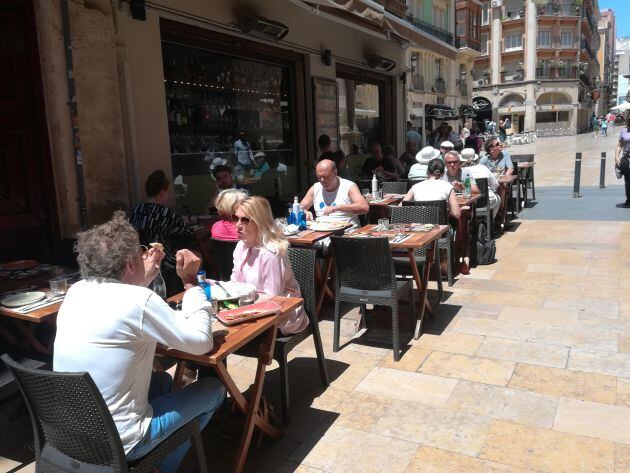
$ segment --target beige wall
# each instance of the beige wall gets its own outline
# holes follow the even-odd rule
[[[115,209],[128,207],[128,189],[120,108],[113,23],[110,13],[87,7],[78,2],[70,2],[70,19],[73,43],[74,76],[76,84],[76,97],[78,108],[78,122],[83,159],[88,217],[88,224],[101,222],[109,217]],[[77,198],[77,182],[69,112],[64,48],[59,0],[35,0],[35,7],[42,68],[42,77],[57,199],[59,224],[62,238],[72,238],[79,227],[79,214]]]

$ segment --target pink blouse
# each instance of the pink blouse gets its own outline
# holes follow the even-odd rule
[[[290,262],[287,255],[280,256],[277,250],[264,247],[246,247],[243,241],[239,241],[234,251],[233,256],[234,266],[230,281],[248,283],[255,286],[257,292],[274,296],[301,297],[300,289],[291,268]],[[299,307],[280,328],[285,335],[302,331],[309,322],[303,307]]]
[[[213,224],[211,228],[211,234],[212,238],[224,240],[231,240],[233,241],[238,240],[238,232],[236,226],[233,222],[223,219],[221,219]]]

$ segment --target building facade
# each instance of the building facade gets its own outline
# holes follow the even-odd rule
[[[472,98],[472,71],[474,58],[479,55],[480,47],[479,39],[481,14],[481,4],[476,0],[436,0],[430,1],[408,0],[407,20],[422,31],[431,36],[440,44],[440,48],[411,45],[407,48],[407,103],[408,117],[414,126],[423,130],[423,144],[427,144],[432,131],[444,120],[448,120],[455,131],[459,130],[466,118]]]
[[[553,130],[557,133],[574,134],[588,130],[590,117],[595,110],[597,96],[599,67],[597,57],[600,40],[597,25],[599,14],[597,0],[566,0],[541,3],[530,0],[491,0],[482,4],[481,56],[475,60],[473,79],[474,94],[473,101],[475,108],[485,111],[481,116],[484,120],[511,118],[513,132]]]
[[[600,39],[600,45],[597,56],[599,64],[600,90],[600,97],[597,101],[597,115],[602,116],[607,114],[612,106],[616,105],[616,95],[613,94],[613,85],[615,81],[615,74],[614,70],[615,66],[616,27],[614,11],[608,9],[600,11],[600,19],[598,23],[598,28]]]
[[[431,51],[449,60],[447,73],[431,71],[434,78],[447,77],[448,83],[429,103],[438,104],[438,95],[451,94],[453,109],[463,103],[456,62],[459,52],[455,45],[455,7],[452,0],[436,0],[428,24],[414,22],[403,0],[281,0],[265,2],[254,0],[157,0],[150,2],[95,0],[7,0],[0,11],[0,32],[3,44],[24,44],[24,49],[9,49],[7,79],[0,82],[0,126],[8,139],[0,141],[2,156],[12,156],[10,179],[4,176],[0,220],[3,224],[1,259],[39,256],[44,262],[57,252],[56,242],[65,240],[70,244],[79,227],[103,222],[117,209],[128,210],[144,197],[144,181],[155,169],[162,169],[173,179],[174,203],[178,209],[199,214],[206,213],[215,186],[210,169],[222,162],[235,166],[237,180],[255,194],[267,196],[277,210],[283,201],[304,193],[313,180],[313,167],[318,158],[317,136],[328,133],[336,147],[355,156],[368,153],[374,141],[393,145],[399,153],[405,146],[410,48],[420,52]],[[451,35],[449,42],[441,39],[442,32],[433,26],[434,19]],[[241,131],[245,134],[248,150],[239,147]],[[66,54],[70,50],[74,68],[69,71]],[[262,173],[260,163],[269,166]]]
[[[630,92],[630,38],[618,38],[616,44],[615,67],[614,72],[617,78],[616,100],[617,105],[625,102],[630,101],[630,97],[627,96]]]

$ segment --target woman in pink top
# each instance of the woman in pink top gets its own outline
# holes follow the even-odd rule
[[[236,205],[240,201],[248,196],[244,191],[237,189],[228,189],[220,192],[216,198],[214,203],[219,213],[221,219],[213,224],[211,228],[211,234],[212,238],[235,241],[239,239],[236,227],[232,220]]]
[[[275,224],[269,203],[264,197],[249,197],[237,203],[234,218],[238,233],[239,241],[233,253],[234,266],[230,281],[248,283],[254,285],[257,292],[273,296],[301,297],[300,289],[293,273],[287,253],[288,243],[280,228]],[[280,328],[285,335],[302,331],[308,324],[308,317],[301,306],[287,320]]]

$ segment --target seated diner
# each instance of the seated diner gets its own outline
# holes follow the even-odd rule
[[[194,418],[198,418],[202,430],[225,398],[226,390],[217,378],[203,378],[182,389],[171,392],[172,378],[166,372],[152,372],[156,343],[198,355],[209,352],[214,347],[211,323],[212,307],[201,288],[196,286],[196,274],[201,261],[189,250],[179,250],[175,256],[176,271],[185,289],[181,310],[174,310],[163,300],[147,287],[159,272],[159,266],[164,254],[156,247],[142,253],[138,234],[122,212],[116,212],[110,221],[77,234],[76,252],[82,279],[69,289],[57,316],[57,332],[54,347],[53,370],[63,372],[89,372],[111,413],[128,461],[143,457],[171,434]],[[160,473],[175,473],[190,444],[186,443],[175,449],[158,467]]]
[[[287,252],[288,243],[281,229],[275,224],[269,202],[263,197],[253,196],[239,201],[236,205],[234,220],[238,233],[239,241],[233,253],[233,271],[230,279],[234,282],[253,284],[257,293],[272,296],[301,297],[300,289],[291,267]],[[279,328],[284,335],[300,332],[307,326],[309,321],[304,309],[300,306]]]
[[[238,234],[236,226],[232,220],[237,203],[248,196],[244,191],[237,189],[227,189],[220,192],[214,202],[214,204],[219,214],[220,219],[211,226],[211,234],[212,238],[224,240],[234,241],[238,240]]]
[[[412,186],[402,201],[427,201],[446,200],[450,212],[455,218],[459,219],[461,214],[460,208],[452,185],[442,179],[445,173],[445,168],[444,161],[440,158],[434,158],[429,162],[427,170],[427,179]]]

